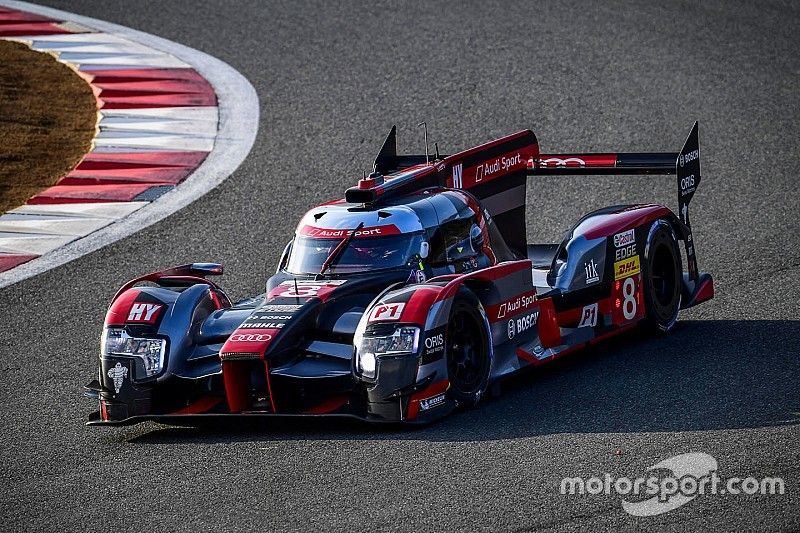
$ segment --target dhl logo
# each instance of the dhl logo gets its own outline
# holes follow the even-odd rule
[[[640,273],[640,260],[638,255],[614,263],[614,279],[617,280],[629,277],[634,275]]]

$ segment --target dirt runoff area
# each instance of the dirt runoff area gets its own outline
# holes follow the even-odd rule
[[[30,197],[53,184],[72,169],[90,149],[97,122],[97,104],[91,88],[73,69],[57,61],[53,55],[35,51],[22,43],[0,40],[0,213],[21,205]]]

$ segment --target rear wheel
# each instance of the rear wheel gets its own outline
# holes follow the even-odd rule
[[[485,314],[479,300],[472,292],[462,288],[455,297],[451,310],[447,328],[446,345],[446,353],[450,386],[448,394],[459,403],[470,406],[476,405],[487,388],[490,371],[489,343],[490,341]]]
[[[658,220],[650,227],[645,248],[644,261],[644,292],[647,314],[646,312],[645,326],[652,331],[661,332],[667,332],[672,328],[677,320],[681,299],[682,269],[681,258],[676,235],[671,225],[666,220]]]

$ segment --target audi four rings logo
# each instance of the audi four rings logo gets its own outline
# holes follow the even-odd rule
[[[585,167],[586,165],[585,161],[579,158],[575,157],[570,157],[565,159],[553,157],[544,160],[540,160],[540,165],[546,168],[551,165],[555,167],[566,167],[571,163],[575,164],[580,167]]]
[[[262,342],[271,340],[272,336],[268,334],[235,334],[230,337],[231,342]]]

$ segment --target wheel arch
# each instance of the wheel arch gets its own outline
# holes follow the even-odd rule
[[[190,353],[201,326],[212,313],[220,309],[230,307],[230,300],[215,286],[204,283],[195,283],[178,291],[176,287],[152,286],[131,286],[120,291],[110,305],[105,318],[103,327],[123,327],[145,337],[153,336],[167,339],[167,352],[164,371],[156,378],[156,382],[162,382],[177,371],[181,370],[186,361],[186,356]],[[138,316],[137,310],[143,310]],[[149,318],[147,312],[153,312]]]

